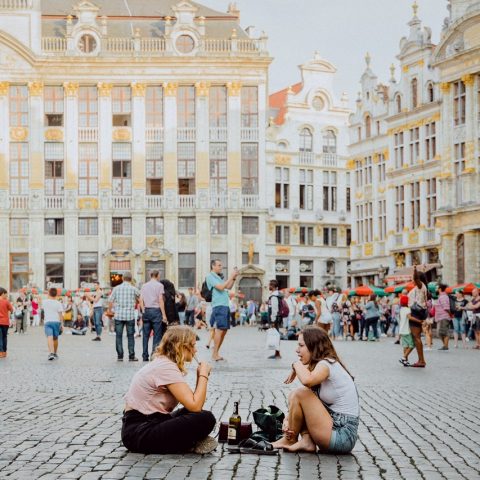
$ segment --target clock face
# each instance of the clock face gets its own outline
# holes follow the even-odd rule
[[[96,49],[97,43],[96,38],[93,36],[89,34],[85,34],[80,37],[80,38],[78,42],[78,48],[80,52],[85,53],[91,53]]]
[[[313,107],[317,110],[319,111],[323,110],[325,105],[323,99],[320,97],[315,97],[313,101]]]
[[[195,46],[195,43],[193,38],[189,35],[181,35],[177,38],[176,43],[176,47],[179,52],[182,53],[186,54],[192,52]]]

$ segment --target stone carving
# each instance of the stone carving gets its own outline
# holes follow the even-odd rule
[[[0,82],[0,96],[4,96],[8,95],[9,87],[9,82]]]
[[[97,86],[98,90],[98,95],[102,97],[108,97],[111,95],[111,91],[113,87],[113,85],[112,84],[100,82]]]
[[[131,139],[131,130],[128,128],[114,128],[112,137],[114,141],[130,141]]]
[[[178,83],[170,82],[168,82],[163,84],[164,89],[166,97],[167,96],[175,96],[177,95]]]
[[[195,84],[196,90],[196,94],[199,96],[207,96],[209,95],[210,83],[208,82],[198,82]]]
[[[65,96],[70,97],[77,97],[78,93],[79,85],[80,84],[71,82],[68,82],[64,83],[64,88]]]
[[[43,94],[43,88],[44,86],[42,82],[29,82],[28,85],[30,96],[42,96]]]
[[[24,127],[12,127],[10,130],[10,139],[13,141],[24,141],[27,139],[28,135],[28,129]]]
[[[146,84],[140,83],[133,83],[131,84],[132,92],[132,96],[137,97],[145,97],[146,88]]]
[[[54,129],[53,128],[51,129],[47,129],[45,132],[45,139],[49,141],[63,141],[63,130],[58,128]]]
[[[242,84],[239,82],[228,82],[227,85],[228,95],[231,96],[239,96],[241,92],[241,90]]]

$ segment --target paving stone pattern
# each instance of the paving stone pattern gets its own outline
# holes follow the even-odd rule
[[[405,368],[398,363],[400,348],[387,338],[378,343],[362,342],[336,342],[338,350],[357,380],[362,409],[359,439],[351,455],[339,456],[319,454],[281,454],[276,457],[229,454],[221,446],[211,455],[144,455],[128,453],[121,443],[120,434],[123,396],[134,373],[143,363],[117,363],[113,336],[104,335],[102,342],[91,342],[92,336],[75,337],[65,334],[60,339],[59,360],[47,361],[46,342],[41,328],[30,328],[26,335],[9,335],[9,357],[0,362],[0,479],[80,479],[84,480],[143,479],[181,480],[187,478],[202,480],[259,479],[291,480],[296,479],[476,479],[480,478],[480,419],[478,414],[480,394],[480,351],[458,349],[447,352],[426,352],[428,365],[425,370]],[[286,411],[286,397],[293,386],[284,386],[283,381],[295,356],[295,342],[282,342],[283,360],[266,360],[268,353],[264,348],[265,335],[252,327],[234,328],[227,336],[223,352],[228,361],[215,366],[211,377],[206,408],[212,410],[218,419],[227,420],[233,409],[233,402],[240,399],[240,412],[243,420],[251,420],[250,411],[273,403]],[[199,357],[207,359],[209,353],[205,346],[206,332],[200,332]],[[136,353],[141,358],[141,339],[136,340]],[[193,369],[188,380],[194,381]]]

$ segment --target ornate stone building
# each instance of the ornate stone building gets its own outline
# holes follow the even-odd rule
[[[267,202],[269,214],[266,240],[267,246],[267,271],[273,272],[282,287],[293,285],[308,288],[330,286],[347,288],[347,263],[349,259],[350,225],[350,172],[346,172],[348,135],[348,109],[346,95],[338,101],[333,91],[336,68],[317,53],[313,59],[300,67],[302,82],[270,95],[271,118],[267,130]]]
[[[398,59],[400,63],[400,80],[396,82],[394,65],[388,84],[380,84],[370,68],[370,59],[367,55],[367,68],[361,79],[362,87],[355,112],[350,119],[350,168],[355,174],[352,230],[351,269],[353,283],[383,283],[411,278],[412,265],[422,264],[432,279],[441,275],[448,283],[479,280],[480,276],[479,259],[480,247],[479,146],[480,82],[479,78],[480,38],[478,23],[480,16],[480,1],[453,1],[449,2],[450,18],[446,19],[441,41],[437,46],[432,43],[430,28],[421,26],[415,2],[408,37],[401,38]]]
[[[141,283],[152,268],[158,268],[181,288],[195,285],[208,271],[211,256],[223,259],[226,268],[247,265],[249,256],[256,264],[245,274],[263,280],[267,205],[264,190],[259,187],[265,184],[265,136],[268,68],[271,60],[266,49],[266,37],[253,38],[239,26],[239,13],[233,3],[227,13],[217,12],[193,2],[174,0],[147,2],[141,0],[113,1],[0,0],[0,244],[0,284],[16,289],[29,282],[43,288],[50,284],[73,288],[98,278],[104,284],[114,284],[127,269]]]

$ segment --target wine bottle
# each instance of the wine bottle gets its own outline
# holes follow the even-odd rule
[[[239,402],[234,402],[234,411],[232,415],[229,420],[228,433],[228,445],[237,445],[240,440],[241,418],[239,415]]]

